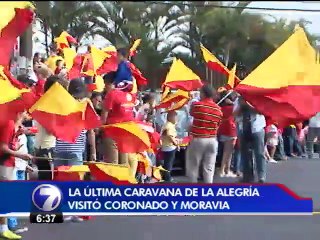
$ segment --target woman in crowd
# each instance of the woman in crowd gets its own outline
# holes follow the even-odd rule
[[[146,121],[149,115],[154,115],[155,99],[155,97],[151,94],[147,94],[142,97],[142,100],[143,104],[139,109],[137,115],[137,119],[140,121]]]
[[[278,162],[274,160],[276,149],[279,143],[279,131],[275,124],[269,124],[266,128],[266,157],[268,162],[272,163],[276,163]]]
[[[53,152],[56,145],[56,137],[54,136],[39,124],[40,123],[35,122],[35,126],[36,126],[38,131],[37,132],[35,136],[35,155],[43,159],[37,159],[36,163],[38,170],[40,170],[38,174],[38,179],[41,180],[52,180],[51,164],[49,160],[46,160],[46,158],[52,158],[53,156]],[[58,77],[53,75],[47,79],[44,85],[44,93],[48,91],[52,85],[53,85],[57,82],[64,86],[66,89],[67,87],[65,83]]]
[[[54,163],[55,167],[62,166],[67,166],[82,165],[83,163],[84,155],[86,146],[87,138],[86,136],[87,130],[83,129],[81,133],[77,138],[75,143],[71,143],[63,141],[64,140],[57,139],[55,150],[55,154],[56,158]],[[70,82],[68,90],[71,95],[76,99],[80,101],[86,97],[86,86],[84,82],[80,79],[74,79]],[[90,159],[88,160],[95,161],[96,159],[96,154],[95,135],[94,130],[88,130],[88,140],[90,148]],[[74,217],[69,217],[64,220],[70,220],[78,222],[82,222],[83,218],[76,216],[72,216]]]
[[[96,160],[98,161],[103,160],[103,145],[102,138],[103,140],[102,132],[98,129],[96,129],[94,130],[95,134],[96,150],[97,158]],[[93,91],[95,92],[92,92],[91,99],[94,109],[99,116],[101,116],[102,108],[102,104],[103,100],[102,97],[102,93],[97,92]],[[86,150],[87,148],[87,152],[86,156],[89,160],[91,155],[90,150],[90,145],[88,141],[87,140]]]
[[[221,124],[218,131],[219,141],[223,143],[223,152],[221,166],[220,177],[236,177],[230,169],[232,157],[234,150],[237,138],[236,126],[235,121],[233,114],[233,102],[229,96],[227,98],[228,91],[221,92],[221,99],[225,98],[221,104],[220,104],[223,115],[222,119]]]

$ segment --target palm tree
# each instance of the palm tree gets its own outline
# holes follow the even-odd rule
[[[51,42],[53,42],[53,39],[59,35],[64,30],[69,32],[73,36],[80,42],[85,36],[90,35],[95,26],[95,16],[100,15],[101,8],[99,2],[62,1],[46,1],[48,2],[35,1],[37,12],[38,17],[41,22],[43,31],[45,35],[46,48],[48,49],[49,37],[51,34]]]

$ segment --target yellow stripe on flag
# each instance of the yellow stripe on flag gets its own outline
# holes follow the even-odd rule
[[[164,84],[172,82],[181,81],[192,81],[197,80],[201,81],[199,76],[198,76],[189,68],[179,59],[174,58],[173,62],[169,71],[166,77]]]
[[[67,69],[70,70],[72,67],[74,63],[74,60],[77,54],[75,49],[71,48],[64,48],[63,51],[64,58],[65,64]]]
[[[228,85],[233,89],[235,85],[235,80],[236,72],[237,64],[235,64],[233,68],[232,68],[228,77]]]
[[[78,101],[71,96],[59,83],[55,83],[31,108],[29,111],[31,113],[36,110],[41,111],[48,113],[61,115],[64,116],[70,115],[72,113],[80,112],[84,112],[86,108],[87,104],[86,100],[82,102]]]
[[[15,17],[16,11],[15,13],[15,8],[21,9],[30,8],[34,10],[35,8],[33,4],[29,1],[0,1],[1,16],[0,25],[0,31],[8,25],[11,20]]]
[[[316,52],[312,46],[311,46],[303,29],[299,27],[278,49],[263,62],[238,85],[245,85],[267,89],[277,89],[289,86],[318,86],[319,85],[319,68],[315,61],[316,57]]]

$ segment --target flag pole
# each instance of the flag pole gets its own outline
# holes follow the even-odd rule
[[[221,98],[217,104],[218,104],[218,105],[222,103],[233,91],[234,90],[230,90],[222,99]]]

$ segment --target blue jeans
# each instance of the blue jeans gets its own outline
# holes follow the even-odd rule
[[[246,140],[244,134],[241,134],[240,143],[240,148],[243,167],[243,180],[246,182],[250,182],[254,181],[254,169],[253,160],[255,160],[257,171],[259,181],[265,181],[266,177],[266,161],[264,153],[265,147],[265,133],[263,129],[262,131],[252,134],[252,140],[250,141]]]
[[[233,155],[233,171],[237,173],[240,172],[244,171],[243,170],[241,155],[240,149],[235,149]]]
[[[18,221],[16,217],[12,217],[8,218],[8,227],[9,229],[13,229],[18,225]],[[21,170],[17,170],[16,173],[16,180],[25,180],[25,171]]]
[[[35,140],[35,136],[31,135],[27,135],[27,144],[28,152],[30,153],[34,153],[35,150],[34,145]]]
[[[54,159],[54,165],[55,167],[62,166],[67,166],[82,165],[83,163],[83,152],[56,152],[55,154],[55,158],[65,159],[69,159],[68,160],[64,160]]]
[[[167,171],[165,171],[163,172],[163,176],[165,181],[171,181],[171,172],[175,158],[176,150],[177,149],[170,151],[163,151],[163,155],[164,167]]]

